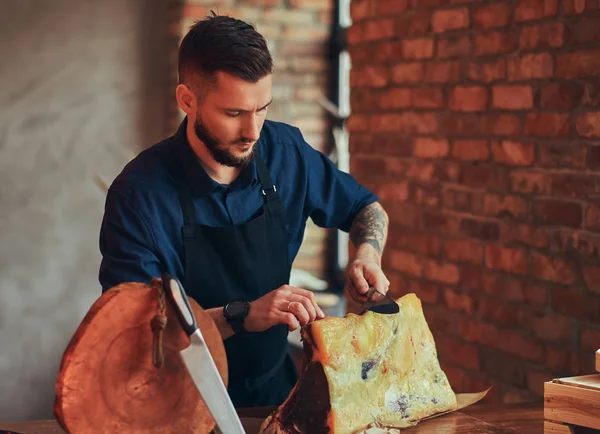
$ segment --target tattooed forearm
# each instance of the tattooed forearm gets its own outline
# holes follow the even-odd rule
[[[388,218],[386,213],[380,204],[376,202],[360,210],[354,220],[349,234],[352,242],[357,249],[362,244],[367,243],[373,246],[381,256],[384,249],[387,237],[388,225]]]

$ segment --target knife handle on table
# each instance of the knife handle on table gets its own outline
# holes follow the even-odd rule
[[[185,292],[182,285],[177,278],[167,273],[163,273],[162,278],[163,288],[167,296],[174,306],[176,313],[183,328],[188,335],[192,335],[198,328],[194,315]]]

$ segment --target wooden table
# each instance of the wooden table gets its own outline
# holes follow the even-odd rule
[[[543,434],[543,402],[535,404],[521,404],[498,406],[477,404],[459,411],[419,423],[417,426],[408,429],[402,430],[402,434],[417,433],[458,434],[487,434],[516,433]],[[3,430],[23,434],[65,434],[55,421],[34,421],[30,422],[0,423],[0,434]],[[270,408],[254,408],[250,409],[242,409],[238,411],[248,434],[256,434],[262,420],[274,409]]]

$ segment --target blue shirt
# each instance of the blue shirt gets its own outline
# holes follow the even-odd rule
[[[175,135],[143,151],[126,166],[110,186],[106,199],[105,212],[100,231],[100,249],[102,256],[99,278],[103,291],[123,282],[149,283],[152,278],[168,272],[182,280],[184,275],[182,226],[184,222],[177,191],[178,175],[182,175],[191,186],[198,223],[214,227],[221,227],[246,223],[254,218],[261,212],[264,200],[254,160],[246,167],[231,185],[221,185],[209,177],[186,140],[186,118]],[[259,152],[269,171],[286,211],[287,227],[289,233],[288,256],[290,265],[298,253],[304,234],[306,222],[309,217],[320,227],[336,227],[348,233],[355,215],[365,206],[376,201],[377,197],[348,174],[337,169],[331,160],[305,142],[299,129],[282,123],[266,121],[257,144]]]

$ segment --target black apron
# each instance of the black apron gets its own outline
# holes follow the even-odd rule
[[[232,301],[243,300],[251,302],[289,282],[291,266],[288,262],[288,234],[286,228],[285,211],[273,184],[269,173],[261,157],[256,152],[255,159],[265,202],[259,215],[245,224],[223,227],[213,227],[197,224],[191,189],[188,182],[180,183],[179,197],[184,219],[183,235],[185,255],[184,287],[188,295],[195,300],[205,309],[223,306]],[[298,377],[295,364],[289,350],[287,325],[283,324],[258,333],[235,334],[224,341],[229,370],[228,391],[235,407],[273,406],[282,403],[288,396]]]

